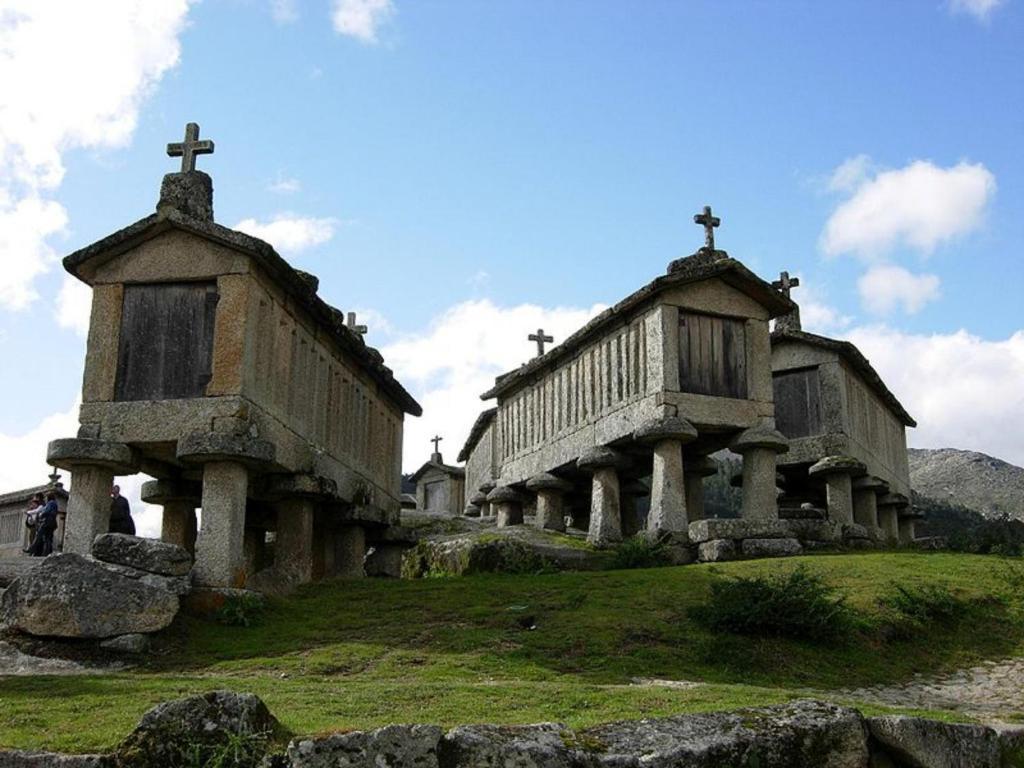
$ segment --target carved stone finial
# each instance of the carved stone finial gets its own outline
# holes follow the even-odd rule
[[[703,209],[703,212],[694,216],[694,222],[703,226],[705,230],[705,247],[708,251],[715,252],[714,229],[720,225],[720,218],[713,216],[711,207],[706,205]]]

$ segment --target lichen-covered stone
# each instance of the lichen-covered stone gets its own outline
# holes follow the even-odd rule
[[[418,768],[437,768],[439,746],[443,733],[439,727],[431,725],[392,725],[369,732],[355,732],[332,735],[320,738],[294,740],[289,744],[286,757],[290,768]]]
[[[8,751],[0,750],[0,768],[114,768],[114,762],[111,757],[103,755],[74,755],[44,752],[14,750]]]
[[[192,567],[192,559],[187,550],[176,545],[157,540],[115,533],[107,533],[97,537],[92,546],[92,556],[104,562],[121,565],[152,573],[168,576],[186,576]]]
[[[572,738],[566,738],[566,727],[556,722],[522,726],[474,725],[456,727],[447,734],[441,746],[443,758],[442,763],[448,768],[477,768],[481,766],[514,766],[518,768],[572,768],[581,764],[575,760],[575,751]]]
[[[701,542],[698,546],[698,559],[702,562],[721,562],[731,560],[736,558],[736,546],[734,541],[730,539],[712,539],[712,540]]]
[[[146,653],[149,649],[150,645],[150,641],[149,636],[137,633],[118,636],[104,641],[99,644],[102,649],[117,653],[138,654]]]
[[[783,538],[792,536],[785,522],[777,520],[761,519],[752,520],[741,518],[732,518],[728,519],[708,519],[696,521],[689,524],[688,533],[690,540],[698,543],[715,539],[772,538]]]
[[[254,768],[262,758],[269,742],[280,730],[279,724],[261,700],[255,695],[228,691],[216,691],[158,705],[144,714],[137,727],[118,748],[116,754],[119,765],[134,768],[165,768],[185,764],[186,756],[195,756],[191,764],[205,765],[217,751],[229,742],[239,747],[238,758],[232,765],[238,768]]]
[[[138,462],[135,452],[126,444],[95,439],[75,438],[64,438],[51,441],[48,445],[47,454],[47,462],[63,469],[73,470],[76,466],[95,466],[109,469],[116,474],[128,474],[136,470]]]
[[[798,540],[794,538],[752,538],[741,541],[741,551],[744,557],[758,558],[767,557],[794,556],[801,553],[803,548]]]
[[[168,626],[179,610],[179,599],[177,595],[118,573],[102,564],[75,554],[59,554],[47,558],[40,566],[12,584],[0,598],[0,625],[37,636],[71,637],[101,639],[125,634],[156,632]]]

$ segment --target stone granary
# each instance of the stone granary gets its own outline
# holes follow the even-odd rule
[[[890,543],[910,543],[914,537],[915,512],[909,503],[911,493],[905,429],[917,425],[864,356],[854,344],[802,331],[798,310],[778,320],[772,335],[772,369],[777,428],[789,439],[790,450],[779,460],[779,469],[784,478],[782,506],[792,508],[805,504],[826,506],[830,520],[845,527],[847,533]],[[799,283],[784,272],[775,284],[784,294]]]
[[[465,472],[463,468],[445,464],[439,448],[441,437],[432,438],[434,449],[430,459],[411,477],[416,486],[416,506],[418,510],[456,515],[462,514],[464,501]]]
[[[566,515],[597,544],[615,542],[636,531],[641,522],[633,512],[636,497],[650,495],[646,529],[654,533],[687,534],[696,541],[719,538],[706,524],[690,523],[702,516],[703,478],[708,472],[707,455],[727,447],[744,455],[743,516],[752,526],[779,521],[776,500],[776,455],[786,449],[786,439],[775,430],[768,321],[795,309],[791,301],[726,253],[714,248],[713,229],[719,223],[707,209],[695,219],[706,226],[706,246],[691,256],[671,262],[666,273],[602,313],[562,343],[514,371],[500,376],[482,399],[497,399],[495,413],[481,416],[465,449],[471,504],[494,511],[499,525],[521,523],[523,502],[537,500],[536,524],[559,530]]]
[[[96,535],[107,530],[111,477],[141,471],[157,478],[143,488],[143,500],[163,505],[163,539],[191,548],[197,506],[203,509],[195,547],[194,583],[202,586],[242,587],[261,569],[280,581],[295,583],[337,574],[361,575],[368,544],[390,540],[389,526],[398,522],[404,414],[420,415],[421,408],[346,319],[317,295],[318,279],[291,267],[268,243],[214,223],[211,177],[194,169],[194,154],[213,149],[197,140],[198,127],[190,123],[183,144],[168,146],[168,154],[182,154],[182,171],[164,176],[156,213],[64,258],[65,269],[94,289],[77,437],[52,441],[48,452],[52,464],[73,471],[65,551],[87,554]]]
[[[496,487],[496,480],[499,474],[498,453],[496,442],[497,434],[495,426],[495,418],[498,408],[490,408],[483,411],[474,423],[467,439],[457,458],[459,462],[465,462],[465,474],[464,483],[467,504],[465,512],[469,516],[490,517],[490,506],[486,499],[487,493]]]

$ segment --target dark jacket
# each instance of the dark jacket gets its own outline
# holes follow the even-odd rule
[[[51,500],[46,503],[44,507],[37,515],[37,524],[45,529],[55,529],[57,526],[57,519],[59,512],[58,504],[55,500]]]
[[[112,498],[110,508],[110,524],[109,529],[111,533],[119,533],[135,535],[136,529],[130,511],[128,500],[121,495],[116,498]]]

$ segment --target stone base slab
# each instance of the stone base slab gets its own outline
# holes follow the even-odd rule
[[[734,541],[730,539],[713,539],[699,544],[698,549],[698,559],[702,562],[721,562],[735,559],[737,555],[736,545]]]
[[[792,534],[784,521],[776,520],[751,520],[740,518],[730,519],[707,519],[693,522],[689,524],[688,529],[689,539],[696,544],[718,539],[775,538],[790,538]]]
[[[775,557],[794,556],[802,553],[803,547],[797,539],[793,538],[750,538],[742,541],[740,550],[743,556],[752,558]]]

